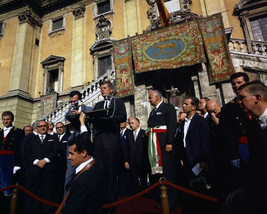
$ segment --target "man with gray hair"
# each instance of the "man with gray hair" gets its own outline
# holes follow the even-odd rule
[[[176,112],[174,108],[171,104],[167,104],[163,102],[161,93],[157,90],[150,90],[149,93],[149,102],[154,108],[151,112],[148,121],[148,128],[147,132],[149,140],[148,147],[148,153],[152,176],[151,177],[151,183],[157,182],[159,177],[164,176],[169,182],[176,183],[176,168],[174,143],[177,124],[176,117]],[[175,208],[176,204],[175,197],[175,190],[169,187],[168,191],[171,209]],[[160,147],[160,152],[158,152]],[[157,138],[157,140],[154,139]]]

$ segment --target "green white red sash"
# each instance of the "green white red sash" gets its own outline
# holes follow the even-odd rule
[[[148,128],[146,132],[146,133],[148,137],[148,153],[151,170],[152,175],[157,174],[163,174],[162,161],[161,150],[158,137],[158,133],[162,133],[167,132],[167,126],[165,125],[161,126],[157,126],[152,128]]]

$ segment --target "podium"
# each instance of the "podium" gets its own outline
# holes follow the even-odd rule
[[[86,115],[86,121],[92,124],[92,129],[95,130],[109,130],[113,128],[116,129],[117,127],[117,126],[113,119],[108,114],[108,110],[106,109],[101,109],[92,111],[88,112],[84,112]],[[67,115],[67,120],[69,120],[71,124],[76,130],[80,130],[80,123],[79,118],[80,114],[75,114],[71,115]]]

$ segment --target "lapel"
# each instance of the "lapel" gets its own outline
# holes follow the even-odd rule
[[[164,104],[164,102],[162,102],[158,108],[155,110],[154,108],[150,113],[149,119],[150,118],[151,118],[157,115],[157,112],[161,112],[160,111]]]
[[[195,113],[192,118],[187,132],[187,136],[185,137],[187,137],[189,133],[190,135],[190,133],[193,128],[191,127],[195,127],[194,126],[197,119],[197,115]]]

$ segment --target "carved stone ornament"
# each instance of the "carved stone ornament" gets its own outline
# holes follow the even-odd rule
[[[73,10],[73,15],[75,16],[75,20],[76,19],[83,17],[84,17],[85,11],[86,10],[85,5],[83,5]]]
[[[170,13],[170,23],[173,24],[181,23],[187,21],[195,19],[199,16],[198,15],[190,12],[190,7],[192,3],[192,0],[181,0],[182,4],[182,8],[181,10]],[[153,30],[160,28],[161,28],[161,23],[160,18],[157,11],[158,11],[156,1],[154,0],[146,0],[149,6],[150,6],[147,12],[147,16],[150,21],[150,25],[148,26],[146,30],[147,32]]]
[[[18,15],[19,23],[21,24],[27,22],[33,26],[37,25],[37,26],[41,27],[42,25],[42,24],[41,20],[36,17],[33,16],[30,10],[27,10],[23,12]]]
[[[106,19],[104,15],[101,15],[95,28],[96,34],[96,40],[99,41],[101,40],[110,38],[110,36],[112,32],[112,24],[110,20]]]

